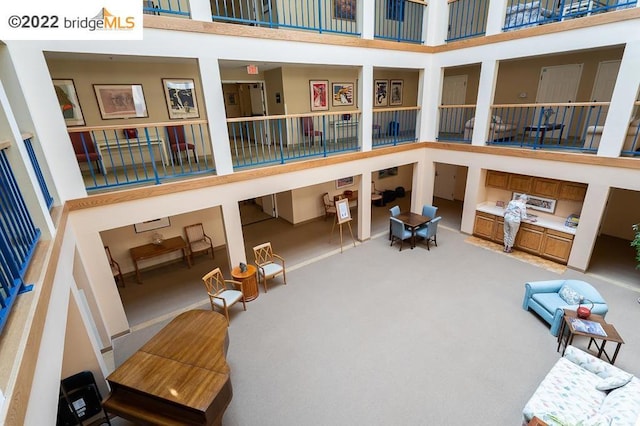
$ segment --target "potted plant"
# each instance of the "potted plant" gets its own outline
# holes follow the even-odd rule
[[[631,241],[630,245],[635,248],[636,252],[636,261],[638,262],[636,266],[636,269],[640,269],[640,223],[632,225],[632,228],[634,232],[634,239]]]

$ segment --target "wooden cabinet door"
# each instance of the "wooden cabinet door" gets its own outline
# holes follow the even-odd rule
[[[500,172],[491,170],[488,170],[486,174],[486,183],[485,181],[486,186],[494,187],[504,189],[508,189],[508,178],[509,174],[504,172]]]
[[[492,239],[495,222],[495,217],[496,216],[480,212],[476,212],[476,215],[474,227],[474,235],[487,239]]]
[[[568,200],[579,201],[583,201],[586,195],[587,185],[585,184],[570,182],[561,182],[559,192],[559,199]]]
[[[539,254],[541,249],[544,236],[544,228],[528,224],[522,223],[516,238],[515,247],[535,254]]]
[[[494,227],[492,240],[500,244],[504,244],[504,218],[500,217],[496,217],[495,225]]]
[[[534,177],[514,174],[510,174],[509,177],[508,189],[515,192],[524,193],[531,193],[533,178]]]
[[[547,229],[543,244],[541,254],[550,259],[561,262],[566,264],[572,247],[573,235]]]
[[[560,185],[560,181],[555,180],[551,179],[538,178],[534,178],[533,181],[531,193],[539,196],[551,198],[558,198],[559,189]]]

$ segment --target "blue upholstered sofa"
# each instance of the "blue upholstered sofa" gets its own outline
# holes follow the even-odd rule
[[[557,336],[563,321],[563,309],[568,309],[575,310],[579,307],[578,298],[583,298],[594,303],[591,313],[600,315],[604,317],[608,311],[608,307],[605,301],[596,289],[585,281],[568,279],[569,280],[557,280],[530,282],[525,283],[525,293],[523,303],[523,309],[527,310],[531,309],[551,325],[550,331],[552,335]],[[589,303],[585,301],[587,307],[591,307]]]

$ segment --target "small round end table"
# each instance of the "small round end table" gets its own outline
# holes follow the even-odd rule
[[[242,286],[244,295],[245,302],[254,300],[258,297],[259,291],[257,281],[257,270],[255,266],[251,265],[247,265],[247,270],[244,272],[241,271],[239,267],[234,267],[231,272],[231,274],[234,280],[242,282]]]

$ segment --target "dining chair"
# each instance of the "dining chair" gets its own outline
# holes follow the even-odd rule
[[[246,304],[243,289],[243,282],[232,280],[225,280],[220,268],[216,268],[202,277],[202,278],[209,297],[212,309],[215,313],[215,307],[223,309],[229,325],[229,316],[228,309],[239,301],[243,303],[244,310],[246,311]]]
[[[91,166],[91,162],[95,161],[97,170],[101,173],[103,172],[102,159],[97,149],[91,133],[90,131],[84,131],[80,132],[70,132],[69,134],[76,158],[79,163],[85,162],[89,163],[90,170],[93,172],[93,167]]]
[[[406,229],[403,222],[396,218],[392,216],[390,217],[391,231],[391,247],[395,240],[400,240],[400,252],[402,249],[404,240],[412,240],[413,235],[412,232]]]
[[[427,245],[427,249],[430,250],[430,241],[433,241],[437,248],[437,233],[438,223],[443,218],[439,216],[434,218],[429,222],[427,223],[426,227],[421,228],[416,231],[416,236],[420,237],[426,241]]]
[[[423,205],[422,211],[422,215],[427,217],[432,218],[436,217],[437,213],[438,207],[437,207],[430,205]]]
[[[337,211],[334,203],[331,201],[328,193],[324,193],[322,199],[324,207],[325,213],[325,221],[328,217],[332,216],[335,216],[337,213]]]
[[[390,215],[390,217],[397,217],[400,213],[401,211],[399,206],[397,204],[389,209]],[[392,236],[392,226],[390,221],[389,230],[389,240],[391,240]]]
[[[286,286],[286,281],[285,260],[280,256],[274,253],[270,242],[267,242],[254,247],[253,248],[255,259],[255,263],[258,269],[259,278],[262,280],[265,293],[267,293],[267,280],[282,274],[284,283]]]
[[[112,273],[116,281],[117,286],[118,281],[122,283],[122,287],[125,287],[125,283],[120,267],[119,263],[113,259],[108,246],[104,246],[105,251],[107,256]]]
[[[314,129],[314,117],[301,117],[301,121],[302,125],[303,133],[305,137],[309,138],[312,146],[317,135],[320,139],[320,145],[323,145],[323,132],[319,130]]]
[[[196,224],[185,226],[184,229],[189,247],[191,257],[193,260],[193,253],[205,252],[211,251],[212,260],[214,258],[214,252],[211,238],[204,232],[204,228],[202,223],[196,223]]]
[[[166,128],[169,144],[172,154],[172,160],[181,164],[182,164],[182,153],[187,153],[187,161],[192,161],[189,155],[189,151],[193,152],[193,156],[196,163],[199,161],[196,153],[194,144],[186,142],[186,137],[184,125],[176,125],[174,126],[167,126]]]

